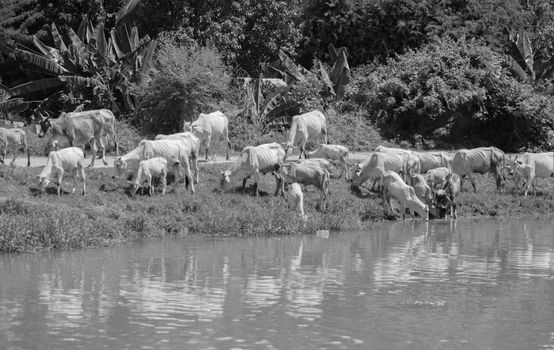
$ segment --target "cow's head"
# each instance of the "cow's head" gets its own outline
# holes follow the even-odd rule
[[[46,134],[48,130],[52,127],[52,123],[49,117],[45,117],[41,115],[39,120],[40,130],[38,136],[39,138],[43,138]]]
[[[448,208],[452,205],[452,201],[449,197],[446,190],[444,189],[439,189],[435,194],[434,203],[435,201],[435,206],[442,209],[446,209]]]
[[[183,132],[192,132],[192,122],[186,122],[186,120],[183,124]]]
[[[124,176],[127,170],[127,163],[120,157],[114,159],[114,163],[113,165],[114,169],[114,173],[113,178],[120,178]]]
[[[48,177],[40,176],[42,175],[37,175],[38,183],[41,191],[44,191],[45,187],[50,183],[50,179]]]
[[[219,187],[220,191],[226,191],[228,188],[231,181],[231,173],[229,170],[221,171],[220,169],[220,182]]]

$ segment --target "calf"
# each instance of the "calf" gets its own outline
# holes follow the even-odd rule
[[[14,153],[12,163],[16,162],[15,161],[17,152],[16,151],[19,147],[23,146],[23,152],[27,153],[28,162],[27,165],[29,168],[30,164],[30,156],[29,152],[26,138],[26,134],[24,130],[19,128],[0,128],[0,141],[2,141],[4,145],[3,153],[3,157],[0,163],[4,163],[7,154],[7,150],[10,146],[14,145]]]
[[[86,185],[85,174],[83,164],[84,158],[84,154],[81,148],[75,147],[70,147],[55,151],[51,151],[49,154],[46,165],[38,176],[41,192],[48,185],[51,180],[55,180],[57,185],[57,194],[59,197],[61,190],[61,182],[65,171],[72,173],[73,177],[73,188],[71,193],[75,193],[76,178],[80,175],[83,181],[83,188],[82,195],[86,194]],[[53,175],[57,176],[54,179]]]
[[[313,185],[315,187],[320,191],[320,202],[316,208],[320,208],[322,211],[326,211],[326,203],[329,192],[329,184],[330,178],[329,173],[327,170],[317,167],[308,166],[295,163],[281,163],[277,165],[275,169],[284,182],[288,183],[294,183],[296,182],[305,186]],[[284,196],[284,183],[281,183],[281,192]]]
[[[546,152],[542,153],[525,153],[523,157],[519,159],[517,157],[510,165],[510,174],[514,175],[514,182],[519,175],[526,180],[526,188],[524,194],[526,197],[530,188],[532,185],[535,196],[536,194],[536,177],[547,178],[554,176],[554,152]]]
[[[446,177],[452,172],[446,167],[441,167],[429,170],[425,173],[424,177],[427,183],[434,192],[437,188],[442,188],[446,182]]]
[[[446,218],[448,211],[450,211],[450,217],[457,218],[456,198],[459,194],[461,190],[461,180],[460,176],[454,173],[452,173],[447,176],[446,182],[442,189],[438,190],[435,195],[435,203],[437,207],[441,209],[441,217],[443,211]]]
[[[162,157],[156,157],[140,161],[135,179],[134,181],[128,181],[133,187],[131,194],[133,197],[140,186],[146,181],[149,189],[148,196],[152,196],[153,191],[152,184],[152,180],[153,176],[160,176],[162,185],[162,195],[166,194],[167,181],[168,163],[166,159]],[[172,167],[174,172],[178,174],[179,168],[179,160],[174,160]],[[180,178],[177,174],[175,178]]]
[[[289,208],[294,210],[302,220],[306,220],[307,218],[304,212],[303,203],[303,194],[301,188],[299,184],[295,182],[295,183],[290,184],[287,194],[287,200]]]
[[[430,187],[427,183],[423,175],[419,174],[414,174],[416,175],[412,175],[411,181],[412,187],[413,187],[417,197],[421,200],[427,205],[431,208],[432,207],[433,199],[432,191]]]
[[[394,211],[390,202],[390,198],[391,196],[400,202],[401,206],[401,211],[402,220],[405,220],[405,212],[407,208],[411,213],[415,210],[423,220],[428,221],[429,219],[429,207],[425,204],[416,196],[414,188],[406,184],[398,174],[392,171],[385,171],[383,175],[383,182],[384,186],[383,193],[385,202],[393,213]]]
[[[347,147],[340,145],[332,144],[321,144],[317,149],[311,152],[305,152],[306,158],[321,158],[329,160],[336,164],[340,167],[341,171],[338,177],[340,179],[344,173],[346,179],[348,171],[348,167],[347,164],[349,155],[349,151]]]

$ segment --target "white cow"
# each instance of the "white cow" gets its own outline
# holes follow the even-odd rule
[[[0,128],[0,139],[3,143],[3,157],[0,162],[4,163],[7,153],[8,148],[11,146],[15,149],[13,151],[14,153],[12,163],[15,162],[18,147],[23,147],[23,152],[27,154],[28,162],[27,166],[30,167],[30,156],[29,152],[26,138],[26,134],[24,130],[19,128]]]
[[[247,146],[242,150],[238,160],[224,171],[221,171],[220,190],[224,191],[228,190],[229,185],[237,179],[243,179],[242,189],[244,190],[247,180],[250,176],[254,176],[255,190],[256,197],[258,194],[258,185],[260,174],[273,173],[276,179],[276,184],[275,195],[278,195],[281,181],[280,177],[274,173],[275,167],[279,163],[284,161],[285,151],[281,145],[277,143],[270,143],[257,146]]]
[[[385,202],[393,213],[394,211],[390,202],[390,197],[395,198],[401,204],[401,214],[403,221],[405,218],[406,207],[411,212],[416,211],[423,220],[428,221],[429,219],[429,207],[422,202],[416,195],[413,187],[406,184],[398,174],[392,171],[387,171],[383,174],[384,192]]]
[[[526,153],[520,158],[516,158],[511,162],[510,169],[510,174],[515,175],[516,173],[520,174],[522,178],[526,180],[526,188],[523,196],[527,196],[530,187],[533,186],[533,191],[536,196],[536,178],[551,178],[554,174],[554,152],[545,152],[543,153]]]
[[[199,175],[198,160],[200,149],[200,142],[199,138],[195,136],[192,132],[185,132],[181,133],[177,133],[168,135],[160,134],[155,137],[154,140],[165,140],[163,139],[176,140],[185,139],[190,146],[191,152],[191,157],[190,157],[193,173],[194,171],[194,179],[193,177],[194,184],[198,184],[199,180]]]
[[[411,181],[411,175],[419,172],[418,159],[412,151],[398,148],[393,148],[382,146],[377,146],[374,151],[398,156],[402,157],[403,161],[402,172],[405,182]]]
[[[291,152],[293,147],[298,146],[300,149],[299,160],[303,153],[305,158],[305,148],[306,144],[309,140],[313,140],[319,137],[322,137],[325,144],[327,144],[326,118],[322,112],[315,110],[310,112],[294,116],[292,119],[291,127],[289,132],[289,136],[285,147],[286,151],[285,159],[287,159]]]
[[[320,191],[320,201],[317,207],[324,211],[326,210],[327,197],[329,196],[329,183],[330,179],[329,172],[326,170],[316,166],[310,166],[292,162],[290,163],[281,163],[275,167],[283,181],[281,190],[284,195],[284,183],[297,183],[306,186],[312,185]]]
[[[223,138],[227,145],[226,161],[229,159],[229,149],[231,146],[228,134],[228,119],[220,110],[209,114],[200,113],[198,119],[193,122],[184,122],[184,132],[191,131],[200,141],[200,143],[205,145],[206,151],[206,162],[208,159],[208,154],[212,138]]]
[[[445,152],[413,152],[413,154],[417,160],[417,164],[416,168],[417,172],[423,174],[430,170],[441,167],[444,167],[450,169],[451,167],[452,157]]]
[[[497,191],[500,191],[502,183],[502,176],[501,171],[505,158],[504,152],[495,147],[479,147],[481,148],[469,149],[463,149],[456,152],[452,161],[452,172],[458,174],[462,181],[462,189],[464,176],[468,176],[473,186],[475,193],[476,191],[476,186],[472,174],[477,173],[483,174],[491,172],[495,175]]]
[[[83,188],[82,195],[86,194],[86,179],[83,165],[84,159],[84,154],[81,148],[75,147],[69,147],[56,151],[51,151],[49,154],[46,165],[38,176],[40,186],[42,191],[49,184],[51,180],[55,180],[57,185],[57,195],[60,196],[62,180],[64,172],[70,172],[73,177],[73,188],[71,193],[75,193],[76,180],[79,175],[83,181]]]
[[[457,211],[456,198],[459,194],[461,190],[461,179],[456,173],[452,173],[447,176],[446,181],[442,189],[439,189],[436,194],[435,197],[436,206],[442,210],[444,209],[445,219],[449,212],[449,215],[454,218],[457,218]]]
[[[133,187],[131,195],[135,195],[139,187],[145,182],[147,183],[149,190],[149,196],[153,195],[152,180],[153,176],[158,176],[161,178],[162,190],[162,195],[166,194],[167,181],[166,177],[168,172],[168,163],[166,159],[162,157],[156,157],[140,161],[135,179],[134,181],[128,181]],[[179,161],[176,159],[172,166],[174,173],[178,174]]]
[[[115,117],[112,111],[107,109],[100,109],[98,110],[92,110],[74,113],[68,113],[62,112],[59,118],[55,119],[51,119],[47,117],[42,117],[40,124],[40,131],[38,136],[42,138],[51,127],[52,131],[52,145],[57,148],[58,143],[64,142],[61,140],[67,140],[70,146],[84,145],[90,142],[92,148],[93,154],[91,162],[88,167],[93,166],[96,158],[96,142],[102,150],[102,158],[104,165],[108,164],[105,158],[105,147],[104,142],[107,135],[111,135],[115,144],[116,154],[119,155],[118,144],[115,135]]]
[[[139,165],[140,161],[156,157],[161,157],[166,159],[167,163],[172,164],[178,161],[180,166],[184,168],[184,174],[186,186],[190,185],[191,193],[195,193],[194,185],[192,180],[190,167],[191,147],[189,143],[185,140],[142,140],[137,147],[121,157],[114,159],[114,177],[122,177],[129,171],[137,170]],[[178,171],[175,184],[170,192],[175,192],[181,179],[180,171]]]
[[[431,208],[433,203],[433,193],[430,187],[427,183],[423,175],[419,174],[413,174],[411,181],[412,187],[413,187],[417,197]]]
[[[360,187],[364,183],[369,180],[373,180],[375,186],[375,182],[379,181],[382,183],[382,177],[385,171],[393,171],[397,173],[405,174],[405,157],[400,154],[392,154],[375,152],[365,161],[357,167],[351,177],[351,183],[354,190]]]
[[[347,147],[341,145],[329,144],[321,144],[317,149],[311,152],[305,152],[305,158],[324,158],[329,160],[337,164],[341,168],[341,172],[338,178],[342,177],[344,172],[346,178],[348,170],[348,163],[349,151]]]
[[[292,209],[297,212],[298,216],[303,220],[306,220],[307,218],[304,211],[303,204],[303,195],[302,190],[300,184],[296,183],[290,184],[288,190],[287,195],[287,199],[286,197],[288,203],[289,209]]]
[[[449,168],[443,167],[433,169],[429,170],[425,173],[424,177],[430,188],[434,191],[439,188],[443,187],[447,180],[447,176],[452,173]]]

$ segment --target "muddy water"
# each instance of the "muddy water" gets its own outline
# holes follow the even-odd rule
[[[200,237],[135,244],[103,249],[56,253],[0,256],[0,349],[397,349],[554,349],[554,218],[533,219],[487,220],[406,224],[398,223],[377,225],[370,231],[331,233],[328,237],[306,236],[249,239]]]

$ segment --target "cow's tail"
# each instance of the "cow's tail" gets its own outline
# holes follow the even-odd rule
[[[323,190],[325,197],[328,197],[330,194],[329,184],[330,182],[330,176],[329,171],[328,171],[325,169],[323,169],[324,173],[323,180]]]
[[[247,147],[245,151],[246,151],[247,155],[247,164],[254,169],[259,169],[258,154],[257,149],[254,147]]]
[[[153,155],[153,151],[152,142],[148,140],[144,140],[140,142],[143,144],[142,153],[141,157],[144,159],[150,159]]]

